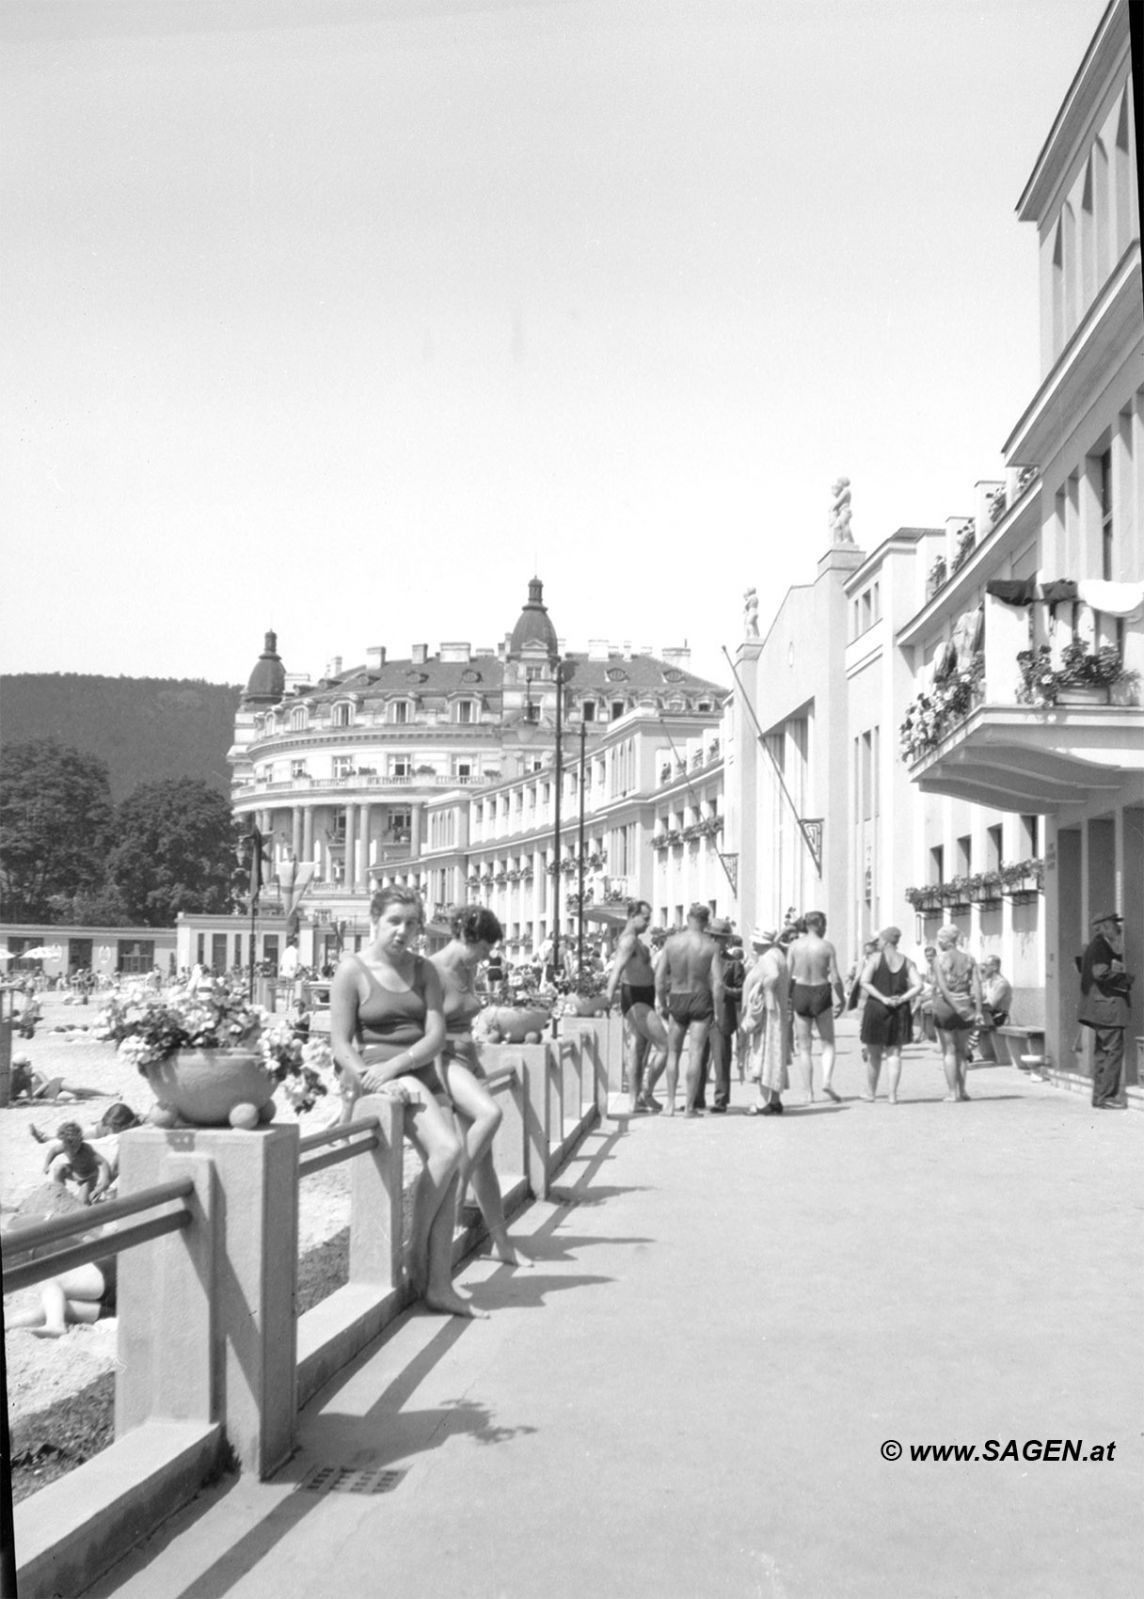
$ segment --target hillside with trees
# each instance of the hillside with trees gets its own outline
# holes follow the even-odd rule
[[[111,802],[118,803],[142,785],[183,777],[196,778],[220,794],[229,795],[230,772],[225,756],[233,741],[234,720],[241,688],[190,680],[31,673],[0,676],[0,721],[5,745],[52,737],[70,749],[92,755],[108,769]]]

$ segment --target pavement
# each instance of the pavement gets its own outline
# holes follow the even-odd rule
[[[530,1271],[471,1261],[459,1281],[491,1318],[471,1323],[412,1311],[317,1396],[301,1417],[299,1453],[273,1482],[224,1478],[88,1592],[95,1599],[253,1599],[280,1593],[537,1599],[858,1599],[1112,1599],[1140,1593],[1144,1407],[1140,1362],[1144,1301],[1142,1117],[1091,1109],[1084,1100],[999,1066],[970,1072],[971,1103],[946,1105],[940,1063],[929,1046],[908,1050],[900,1105],[862,1103],[856,1046],[845,1041],[836,1083],[845,1102],[791,1108],[780,1118],[747,1118],[744,1086],[725,1117],[608,1119],[563,1173],[552,1202],[531,1205],[512,1226],[536,1260]],[[1030,1442],[1077,1440],[1084,1459],[1030,1459]],[[975,1447],[974,1460],[911,1458],[927,1444]],[[324,1492],[305,1483],[325,1467]]]

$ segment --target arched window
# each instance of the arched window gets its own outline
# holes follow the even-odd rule
[[[352,726],[354,719],[354,705],[349,702],[341,702],[334,705],[332,711],[332,725],[336,728],[342,728]]]
[[[305,731],[308,726],[308,710],[304,707],[297,707],[292,710],[290,718],[290,731]]]

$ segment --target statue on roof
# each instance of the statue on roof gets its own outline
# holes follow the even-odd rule
[[[831,534],[832,545],[854,545],[854,540],[851,530],[851,502],[850,479],[844,476],[839,478],[832,484],[831,491],[833,498],[829,519]]]
[[[759,603],[756,589],[753,587],[744,592],[744,637],[750,639],[759,637],[758,609]]]

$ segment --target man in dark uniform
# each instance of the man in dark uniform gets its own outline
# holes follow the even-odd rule
[[[1093,918],[1094,935],[1080,959],[1081,1002],[1078,1017],[1079,1024],[1093,1029],[1094,1039],[1092,1104],[1096,1108],[1123,1108],[1119,1097],[1124,1048],[1124,1034],[1128,1019],[1129,993],[1133,979],[1124,971],[1121,918],[1117,913],[1105,913]]]

